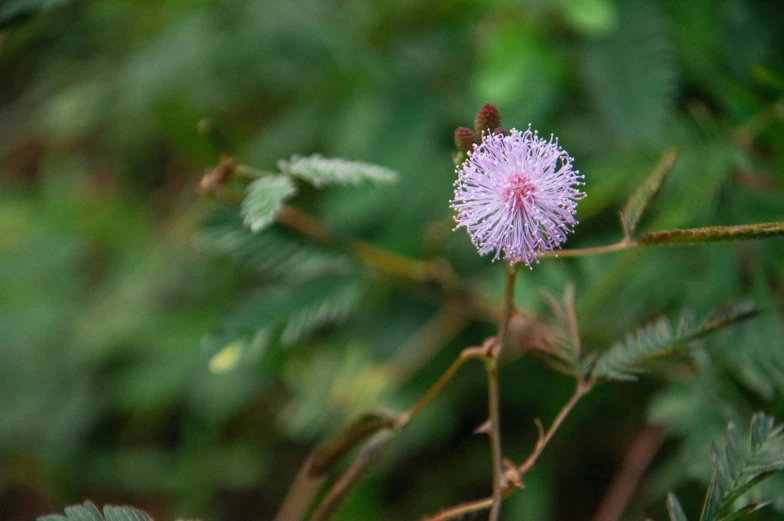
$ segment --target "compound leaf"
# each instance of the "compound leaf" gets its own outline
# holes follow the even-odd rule
[[[296,193],[296,187],[292,180],[283,176],[267,176],[256,180],[247,186],[247,197],[242,201],[241,212],[245,224],[255,233],[259,232],[268,227],[272,224],[283,207],[283,203]]]
[[[368,163],[337,158],[326,158],[317,154],[306,157],[295,155],[291,159],[279,161],[278,166],[281,172],[298,177],[312,184],[318,188],[328,185],[359,185],[366,181],[380,183],[390,183],[396,181],[398,177],[397,173],[386,168]]]

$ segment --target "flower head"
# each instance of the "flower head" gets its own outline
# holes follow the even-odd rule
[[[574,218],[577,202],[586,195],[578,189],[584,176],[572,169],[572,159],[558,144],[557,139],[544,140],[529,127],[524,133],[512,128],[507,135],[499,133],[483,133],[481,144],[474,145],[465,162],[457,168],[458,179],[455,183],[455,196],[450,205],[457,211],[455,218],[458,228],[464,227],[481,255],[495,252],[493,260],[499,259],[502,252],[505,259],[513,263],[523,262],[530,267],[539,254],[560,247],[577,222]]]

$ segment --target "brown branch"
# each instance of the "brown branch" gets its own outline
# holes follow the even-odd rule
[[[331,247],[335,246],[338,241],[335,237],[314,218],[305,212],[291,205],[284,205],[277,218],[279,222],[300,233],[309,237],[324,246]]]
[[[310,521],[325,521],[332,515],[364,474],[378,462],[386,450],[393,436],[391,431],[382,431],[377,433],[367,442],[351,465],[327,493],[319,506],[310,518]]]
[[[623,512],[636,489],[645,472],[664,441],[667,428],[662,425],[647,425],[639,434],[628,450],[620,468],[614,477],[604,496],[592,521],[617,521]]]
[[[512,479],[506,479],[505,485],[502,489],[502,498],[506,498],[518,487],[517,483],[521,483],[523,475],[532,468],[555,433],[580,399],[592,388],[593,382],[579,379],[572,396],[559,412],[548,430],[544,432],[541,426],[541,422],[537,422],[537,428],[539,432],[539,437],[531,454],[520,466],[506,471]],[[466,514],[491,508],[495,501],[495,497],[490,497],[468,502],[446,509],[431,517],[426,518],[425,521],[446,521]]]
[[[466,361],[473,358],[486,358],[487,346],[465,348],[454,362],[413,406],[398,416],[383,416],[371,414],[363,416],[351,426],[333,438],[317,447],[306,460],[299,472],[274,520],[275,521],[300,521],[317,491],[323,483],[325,474],[348,452],[369,436],[402,429],[427,403],[437,395]],[[359,458],[353,465],[360,465]],[[333,489],[336,493],[344,488]],[[348,479],[346,474],[343,478]]]
[[[489,497],[482,499],[464,503],[444,510],[430,517],[426,517],[424,521],[444,521],[466,515],[475,512],[481,511],[490,508],[493,503],[493,497]]]
[[[382,273],[417,282],[434,282],[451,289],[459,287],[451,271],[443,261],[425,261],[408,257],[404,255],[382,249],[357,239],[340,239],[328,230],[314,218],[305,212],[291,205],[285,205],[278,216],[279,222],[309,237],[326,246],[331,247],[342,245],[358,259],[369,267]]]
[[[309,457],[299,471],[273,521],[300,521],[303,517],[308,507],[316,494],[326,479],[326,475],[312,476],[310,469],[311,456]]]
[[[464,349],[453,363],[430,388],[423,396],[418,399],[413,406],[399,416],[396,423],[396,428],[401,428],[407,424],[413,416],[417,414],[430,400],[436,396],[451,379],[460,367],[468,360],[474,358],[482,359],[487,357],[485,347],[473,347]]]
[[[488,386],[488,399],[489,423],[488,435],[490,443],[492,464],[492,500],[489,521],[497,521],[500,515],[501,505],[503,500],[502,491],[506,483],[503,473],[502,450],[500,426],[500,413],[497,362],[497,358],[491,358],[486,363]]]
[[[510,319],[513,307],[514,288],[516,269],[513,264],[509,264],[506,268],[505,294],[504,298],[502,316],[495,341],[489,344],[488,356],[485,363],[488,383],[488,414],[489,428],[488,432],[491,450],[492,466],[492,502],[489,521],[497,521],[500,516],[501,505],[503,500],[502,491],[506,483],[504,475],[500,423],[500,402],[498,376],[498,360],[502,352],[507,339]]]
[[[591,389],[593,382],[579,379],[578,380],[575,390],[572,396],[559,412],[550,427],[543,436],[540,435],[532,452],[529,456],[517,469],[518,473],[522,476],[532,468],[545,448],[560,426],[579,400]]]
[[[370,436],[381,431],[395,426],[397,421],[395,417],[375,413],[363,415],[350,426],[335,436],[324,442],[314,449],[303,464],[288,492],[276,516],[273,521],[300,521],[303,517],[307,508],[320,488],[326,478],[326,474],[336,462],[340,460],[345,454]]]
[[[543,253],[540,257],[575,257],[601,254],[632,249],[633,249],[639,246],[636,242],[624,239],[620,242],[608,245],[593,247],[562,250],[554,250]]]
[[[354,423],[337,435],[321,444],[313,451],[313,455],[309,460],[310,475],[319,476],[325,473],[351,449],[372,435],[381,430],[392,428],[399,422],[395,416],[379,413],[368,413],[359,417]]]

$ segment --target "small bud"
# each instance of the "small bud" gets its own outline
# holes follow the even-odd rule
[[[454,137],[455,143],[458,149],[463,152],[467,152],[471,150],[476,142],[477,138],[476,134],[470,129],[463,127],[459,127],[455,130]]]
[[[227,155],[223,155],[219,164],[213,169],[206,169],[204,175],[198,185],[198,190],[203,193],[219,193],[224,187],[229,177],[236,168],[236,163],[232,157]]]
[[[474,125],[475,125],[475,131],[477,135],[481,135],[482,132],[497,128],[501,126],[501,117],[497,108],[493,105],[488,103],[482,106],[476,114]]]

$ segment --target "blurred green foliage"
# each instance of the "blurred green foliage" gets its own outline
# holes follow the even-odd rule
[[[204,168],[216,164],[219,150],[195,130],[201,117],[213,117],[243,164],[271,170],[280,158],[315,153],[367,161],[401,172],[397,185],[313,189],[302,185],[296,201],[332,229],[414,257],[444,256],[471,283],[500,299],[504,270],[477,255],[464,233],[449,233],[454,127],[469,126],[477,107],[488,101],[500,107],[506,125],[556,133],[586,177],[588,198],[579,205],[580,224],[568,247],[608,244],[622,237],[617,213],[666,148],[678,146],[681,154],[660,195],[639,223],[638,231],[782,221],[784,170],[784,14],[775,0],[469,0],[411,1],[206,0],[198,2],[5,0],[0,12],[0,518],[25,520],[86,499],[135,504],[159,518],[270,519],[311,445],[377,403],[404,409],[444,370],[460,349],[493,334],[492,325],[473,321],[410,372],[396,364],[412,336],[439,311],[440,301],[432,290],[374,275],[338,251],[324,249],[281,227],[253,236],[234,207],[202,198],[194,190]],[[577,259],[549,259],[518,277],[516,305],[525,312],[550,317],[538,290],[559,294],[572,281],[585,350],[603,350],[639,324],[689,307],[702,317],[729,300],[752,298],[767,310],[763,316],[707,338],[692,360],[634,384],[607,384],[582,402],[526,481],[526,489],[507,500],[503,519],[589,520],[636,434],[649,422],[668,424],[668,437],[623,519],[666,518],[666,491],[675,489],[687,513],[696,512],[710,477],[709,449],[730,419],[744,426],[755,409],[784,418],[784,247],[780,239],[668,249],[645,249]],[[487,440],[469,433],[486,418],[485,381],[480,370],[468,370],[407,428],[371,479],[363,483],[339,514],[338,519],[414,519],[489,491]],[[534,417],[552,418],[568,396],[570,383],[534,358],[515,356],[501,368],[501,389],[505,454],[520,461],[535,440]],[[784,479],[766,483],[779,501],[754,519],[776,519],[784,510]]]

